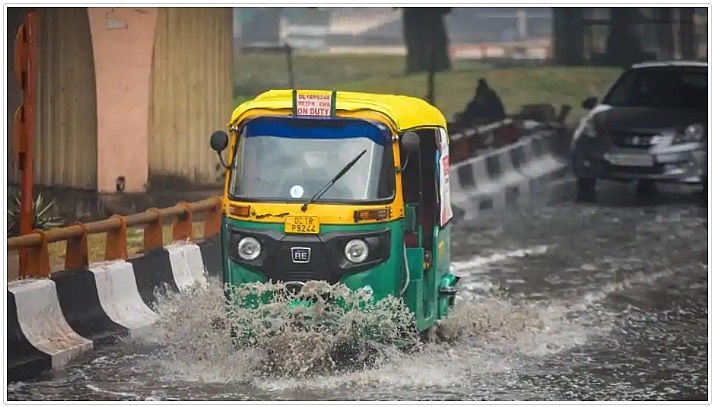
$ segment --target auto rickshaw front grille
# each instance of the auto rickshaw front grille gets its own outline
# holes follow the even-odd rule
[[[314,280],[318,279],[317,277],[317,273],[309,269],[303,270],[290,270],[288,273],[288,279],[291,281],[298,281],[305,282],[310,280]]]

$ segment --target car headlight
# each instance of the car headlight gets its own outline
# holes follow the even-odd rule
[[[261,246],[258,240],[252,237],[247,236],[240,240],[238,244],[238,252],[239,256],[245,260],[254,260],[260,255],[261,251]]]
[[[345,246],[344,254],[348,261],[355,263],[361,263],[367,259],[369,251],[368,246],[364,240],[358,239],[353,239],[348,242]]]
[[[683,132],[678,132],[673,140],[673,144],[677,144],[699,142],[703,141],[706,137],[704,125],[700,124],[691,124],[684,128]]]

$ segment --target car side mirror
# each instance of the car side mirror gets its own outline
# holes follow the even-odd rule
[[[582,107],[585,109],[590,110],[594,108],[598,103],[598,101],[597,97],[590,97],[585,99],[582,103]]]
[[[210,141],[210,145],[213,150],[217,153],[221,163],[224,168],[228,168],[223,158],[221,153],[227,148],[229,140],[226,132],[220,130],[215,132],[211,136]]]
[[[409,131],[403,134],[400,139],[401,153],[404,162],[398,170],[400,172],[404,171],[408,163],[410,156],[419,151],[420,140],[419,137],[415,132]]]

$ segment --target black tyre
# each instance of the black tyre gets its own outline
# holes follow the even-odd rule
[[[577,201],[582,202],[594,202],[596,199],[596,191],[595,193],[596,179],[594,178],[585,178],[579,177],[576,184],[577,190]]]
[[[652,197],[657,193],[657,189],[654,181],[650,180],[639,180],[636,185],[636,196],[641,197]]]

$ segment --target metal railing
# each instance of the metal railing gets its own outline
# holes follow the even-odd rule
[[[203,236],[207,237],[219,233],[222,209],[221,197],[211,197],[194,203],[182,201],[171,207],[165,208],[151,208],[141,213],[124,216],[116,215],[104,220],[86,223],[77,222],[73,225],[44,231],[35,230],[28,234],[8,239],[7,247],[9,252],[15,250],[27,252],[28,263],[19,269],[19,278],[33,277],[38,278],[47,278],[51,273],[48,244],[66,240],[65,270],[86,268],[89,264],[87,238],[88,234],[106,233],[105,261],[128,259],[127,232],[128,227],[143,226],[143,247],[144,251],[163,246],[163,230],[164,220],[173,218],[172,241],[193,239],[193,215],[200,213],[206,213]]]
[[[508,126],[515,124],[514,120],[510,118],[505,118],[504,120],[498,121],[453,132],[450,135],[450,163],[454,164],[476,155],[480,152],[495,147],[496,133]]]

